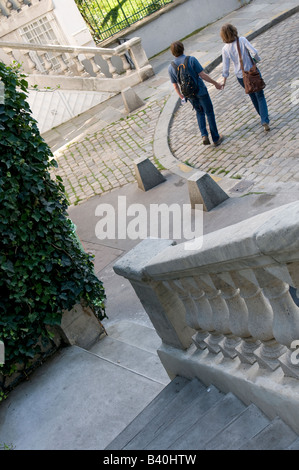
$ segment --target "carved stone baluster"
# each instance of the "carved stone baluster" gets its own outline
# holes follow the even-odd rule
[[[209,332],[207,330],[206,326],[209,327],[206,321],[203,326],[198,316],[198,310],[196,305],[189,291],[184,287],[180,281],[176,280],[173,281],[167,281],[166,283],[171,290],[175,291],[183,304],[185,308],[186,312],[186,323],[193,329],[197,332],[192,338],[194,343],[198,349],[205,349],[207,346],[203,340],[208,336]],[[207,314],[211,313],[207,311]]]
[[[118,77],[119,75],[117,71],[117,70],[112,63],[111,58],[111,57],[106,55],[102,58],[107,61],[109,71],[111,74],[113,78]]]
[[[15,0],[9,0],[7,3],[11,5],[12,8],[18,11],[22,10],[21,9],[21,3],[20,5],[19,1]]]
[[[216,288],[210,275],[202,275],[195,279],[200,288],[204,289],[206,296],[210,303],[213,313],[213,321],[215,328],[222,336],[219,346],[222,352],[225,357],[233,358],[237,356],[236,349],[237,346],[240,342],[240,338],[235,336],[232,332],[229,326],[229,310],[227,304],[221,294],[220,290]]]
[[[124,53],[120,55],[120,57],[122,61],[123,68],[127,75],[133,72],[130,66],[130,65],[127,60],[125,55],[126,53],[125,51]]]
[[[12,9],[8,8],[6,0],[0,0],[0,9],[3,15],[7,17],[11,16],[10,15],[11,10]]]
[[[254,363],[259,357],[259,363],[264,364],[263,356],[267,357],[267,345],[269,341],[273,348],[273,333],[272,328],[273,314],[272,309],[268,301],[263,294],[260,288],[253,271],[249,269],[236,272],[232,272],[231,276],[234,282],[240,288],[240,293],[246,304],[248,311],[248,329],[252,337],[251,344],[247,340],[247,345],[249,350],[247,357],[242,358],[245,362]],[[257,348],[259,348],[258,354],[256,354]],[[260,346],[262,341],[264,344]]]
[[[74,62],[75,66],[76,69],[79,75],[84,77],[89,75],[87,71],[86,72],[85,67],[82,61],[85,59],[81,59],[76,53],[71,53],[71,57]]]
[[[239,356],[240,360],[251,363],[252,357],[252,351],[251,344],[253,340],[248,329],[248,310],[246,304],[240,295],[239,288],[235,284],[230,274],[226,272],[215,275],[216,274],[211,275],[215,285],[221,292],[222,295],[227,304],[229,312],[229,325],[231,332],[242,342],[236,346],[234,353]]]
[[[26,61],[28,66],[30,70],[30,73],[35,73],[39,72],[39,71],[36,64],[33,60],[31,56],[31,55],[30,51],[28,51],[23,54],[25,55],[27,59]]]
[[[255,270],[248,269],[238,271],[238,275],[234,272],[230,274],[234,281],[239,287],[241,295],[246,303],[248,311],[248,329],[254,340],[262,343],[258,346],[258,342],[252,342],[252,352],[260,366],[273,370],[277,369],[280,365],[278,359],[285,349],[274,337],[273,328],[273,310],[271,304],[260,288],[266,285],[265,277],[266,273],[262,270]],[[257,271],[260,271],[260,275],[256,277]]]
[[[87,56],[90,61],[94,74],[98,77],[104,78],[105,76],[105,75],[101,70],[100,64],[99,66],[97,62],[95,62],[95,56],[94,54],[92,55]]]
[[[63,59],[63,53],[60,53],[55,56],[55,57],[59,63],[60,66],[60,70],[62,74],[66,74],[70,73],[69,67],[68,66]]]
[[[298,350],[299,340],[299,336],[296,338],[294,338],[289,347],[288,351],[284,355],[280,356],[279,361],[285,375],[292,377],[299,378],[299,369]],[[299,297],[299,262],[291,262],[287,266],[283,266],[284,271],[280,277],[286,281],[287,281],[289,285],[295,289],[294,293],[298,299]],[[276,267],[275,273],[278,278],[278,274]],[[273,267],[271,272],[274,273]],[[294,336],[297,334],[295,332]],[[279,269],[282,271],[282,268]],[[296,298],[296,302],[298,301]]]
[[[273,330],[274,336],[279,343],[288,346],[289,346],[293,339],[298,339],[299,335],[299,309],[295,304],[289,292],[289,286],[288,284],[265,270],[257,270],[257,277],[259,282],[273,309]]]
[[[256,275],[259,282],[272,307],[273,313],[273,334],[280,347],[277,353],[277,361],[284,371],[285,375],[299,377],[299,371],[297,365],[292,363],[292,351],[287,349],[291,347],[293,341],[299,339],[299,309],[294,302],[289,292],[289,283],[293,283],[286,266],[271,267],[264,269],[258,269]]]
[[[54,74],[53,65],[50,59],[49,58],[47,53],[43,53],[42,55],[44,64],[44,68],[47,74]]]
[[[13,63],[15,60],[14,53],[13,55],[13,50],[8,48],[3,48],[4,52],[8,55],[11,63]]]
[[[204,342],[211,353],[217,354],[220,350],[219,346],[219,342],[222,338],[222,335],[215,329],[215,325],[213,321],[213,312],[210,304],[207,298],[203,289],[201,289],[196,281],[193,277],[188,278],[182,278],[180,281],[185,291],[190,292],[191,297],[196,305],[196,317],[198,325],[205,331],[208,331],[209,335],[204,340]],[[194,342],[198,341],[199,336],[195,337]]]

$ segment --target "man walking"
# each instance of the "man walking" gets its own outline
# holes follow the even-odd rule
[[[188,60],[188,72],[197,84],[197,91],[195,95],[187,98],[191,103],[196,112],[198,125],[201,133],[202,139],[204,145],[209,145],[210,143],[206,126],[206,118],[207,118],[212,139],[215,147],[216,146],[220,145],[224,139],[223,135],[219,135],[217,128],[213,106],[206,86],[203,81],[205,81],[214,85],[220,91],[224,86],[212,79],[209,75],[205,73],[201,65],[195,57],[190,56]],[[171,52],[175,59],[169,66],[168,71],[171,81],[177,93],[183,101],[184,97],[179,86],[177,72],[177,67],[178,67],[185,62],[186,56],[184,53],[184,47],[183,43],[179,41],[175,41],[170,45]]]

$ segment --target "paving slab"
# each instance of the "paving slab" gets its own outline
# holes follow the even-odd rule
[[[100,450],[105,448],[116,436],[165,386],[165,382],[159,382],[143,375],[132,372],[125,368],[102,359],[76,346],[72,346],[62,350],[34,373],[27,382],[22,383],[14,390],[0,407],[0,442],[8,445],[12,445],[15,450]]]

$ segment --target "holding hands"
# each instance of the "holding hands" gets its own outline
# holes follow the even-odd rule
[[[224,88],[224,84],[221,84],[217,82],[215,84],[216,89],[221,90]]]

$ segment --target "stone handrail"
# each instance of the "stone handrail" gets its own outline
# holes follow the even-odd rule
[[[203,247],[197,250],[192,240],[175,246],[170,240],[146,239],[119,261],[114,267],[116,273],[129,279],[164,344],[187,350],[192,343],[200,350],[207,350],[216,358],[220,352],[228,361],[238,357],[242,364],[257,364],[261,369],[273,372],[280,367],[286,376],[299,378],[299,365],[292,360],[294,351],[293,342],[299,340],[299,309],[290,293],[290,286],[299,289],[299,203],[295,202],[256,216],[245,221],[203,236]]]
[[[57,45],[18,43],[0,41],[0,47],[5,53],[10,63],[14,61],[20,62],[25,73],[31,78],[31,82],[44,87],[55,85],[55,78],[59,77],[59,85],[63,88],[67,87],[78,88],[82,87],[82,79],[89,79],[93,84],[86,82],[87,89],[93,89],[97,88],[104,91],[119,91],[129,84],[133,85],[153,75],[153,71],[142,46],[140,38],[133,38],[114,48],[81,47],[66,45]],[[120,86],[114,83],[118,80],[124,83]],[[119,64],[113,63],[113,58],[119,60]],[[94,84],[95,80],[103,84]],[[107,69],[104,74],[103,67]]]

